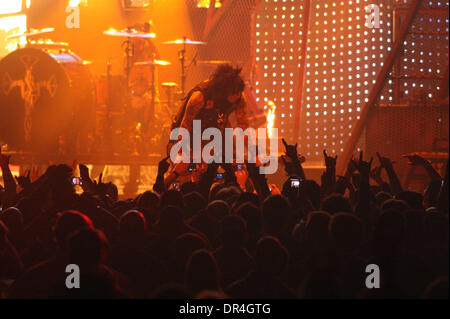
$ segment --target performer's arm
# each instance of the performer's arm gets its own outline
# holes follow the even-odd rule
[[[185,111],[179,127],[185,128],[189,131],[191,131],[194,119],[196,115],[203,105],[204,101],[203,94],[198,91],[193,93],[187,103]],[[167,151],[167,155],[170,155],[170,151],[173,145],[177,144],[177,141],[172,140],[168,142]]]
[[[195,91],[191,96],[187,104],[183,119],[182,118],[181,124],[180,126],[187,129],[191,131],[193,123],[193,121],[200,110],[203,107],[204,103],[204,99],[203,94],[199,91]]]
[[[203,107],[204,103],[204,99],[203,94],[199,91],[195,91],[191,96],[187,104],[184,116],[181,122],[180,127],[184,128],[191,132],[193,121],[201,108]],[[165,182],[166,185],[170,184],[178,178],[178,176],[182,175],[187,172],[189,165],[188,163],[177,163],[173,168],[170,174],[166,177]],[[169,147],[168,151],[170,156],[170,147],[176,143],[174,141]]]

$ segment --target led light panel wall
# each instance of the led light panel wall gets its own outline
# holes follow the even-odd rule
[[[257,78],[255,92],[258,103],[266,109],[270,101],[276,105],[276,115],[274,127],[279,129],[279,136],[291,139],[294,131],[295,109],[297,103],[300,54],[302,39],[303,22],[304,18],[303,13],[304,9],[302,0],[261,0],[258,9],[256,22],[255,57]]]
[[[256,63],[259,73],[256,91],[259,103],[265,105],[272,100],[277,107],[275,127],[279,128],[280,135],[299,142],[302,151],[310,163],[322,161],[322,150],[326,148],[329,154],[339,154],[343,152],[345,143],[356,123],[360,118],[359,114],[367,102],[369,94],[393,44],[394,35],[398,30],[402,17],[409,4],[409,0],[386,0],[382,1],[366,0],[312,0],[311,5],[304,80],[300,87],[302,91],[302,101],[297,101],[299,83],[300,57],[300,50],[302,38],[302,23],[306,14],[303,9],[304,1],[296,0],[260,0],[256,30]],[[379,106],[386,104],[405,104],[412,92],[414,86],[425,89],[419,92],[429,99],[433,96],[437,81],[441,79],[447,65],[443,60],[448,58],[448,44],[436,43],[436,47],[425,48],[424,38],[432,37],[436,40],[448,39],[448,14],[447,17],[425,17],[414,24],[415,31],[407,37],[403,54],[397,64],[397,73],[391,74],[380,97]],[[379,26],[371,27],[367,22],[369,13],[365,9],[374,5],[379,9]],[[448,8],[448,1],[424,1],[422,8]],[[301,107],[300,126],[299,136],[293,136],[295,123],[295,109],[299,103]],[[390,79],[396,76],[404,76],[426,72],[425,78],[421,80],[403,79],[398,80]],[[365,138],[361,138],[359,147],[364,148]],[[436,80],[430,82],[430,77]]]

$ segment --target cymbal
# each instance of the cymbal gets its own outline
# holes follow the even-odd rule
[[[195,62],[201,65],[216,65],[227,64],[231,64],[231,62],[230,61],[222,60],[199,60]]]
[[[166,61],[162,60],[158,60],[154,59],[154,60],[143,61],[139,62],[135,62],[134,65],[153,65],[166,66],[171,64],[171,62]]]
[[[178,86],[178,84],[174,82],[164,82],[160,85],[163,87],[168,88],[173,88]]]
[[[181,44],[198,45],[205,45],[208,43],[206,42],[191,40],[187,38],[182,38],[180,39],[173,40],[171,41],[163,42],[163,44]]]
[[[51,28],[35,29],[31,28],[26,32],[19,33],[8,36],[7,39],[11,39],[15,38],[24,37],[22,36],[29,37],[34,36],[46,33],[52,32],[56,29],[55,28]]]
[[[105,31],[104,32],[105,35],[121,37],[136,38],[155,38],[157,34],[153,33],[147,33],[138,31],[134,29],[127,29],[119,30],[121,31],[111,28],[109,30]]]
[[[37,41],[34,40],[30,41],[29,41],[28,45],[32,47],[39,48],[49,49],[54,48],[65,48],[69,46],[70,45],[66,42],[54,42],[53,40],[49,39],[41,39]]]

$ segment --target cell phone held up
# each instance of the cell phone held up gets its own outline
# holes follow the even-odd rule
[[[300,186],[301,181],[299,179],[291,178],[290,181],[290,187],[293,188],[294,188],[298,189]]]
[[[76,186],[76,185],[80,186],[83,185],[83,182],[81,177],[72,177],[72,185]]]

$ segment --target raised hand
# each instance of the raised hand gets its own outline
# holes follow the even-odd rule
[[[350,179],[345,176],[338,175],[335,177],[337,177],[335,186],[335,190],[336,192],[341,194],[344,195],[347,188],[349,188],[351,184]]]
[[[422,157],[416,154],[411,155],[407,154],[409,155],[404,155],[402,156],[408,158],[409,162],[407,163],[410,165],[423,165],[427,163],[428,161]]]
[[[403,155],[403,157],[405,157],[409,159],[409,165],[418,166],[422,166],[427,172],[431,180],[437,180],[442,178],[440,175],[428,160],[416,154],[412,154],[414,155]]]
[[[31,181],[30,176],[31,170],[28,170],[26,174],[23,176],[17,176],[15,177],[19,185],[20,186],[24,189],[31,185]]]
[[[296,161],[298,158],[298,154],[297,150],[298,144],[296,143],[295,145],[291,145],[286,142],[284,138],[282,138],[282,141],[285,148],[285,153],[292,161]]]
[[[287,160],[285,155],[281,155],[281,159],[284,165],[286,173],[289,175],[294,175],[298,174],[297,169],[297,164],[288,159]]]
[[[167,156],[160,161],[158,165],[158,171],[159,173],[164,175],[167,172],[170,167],[170,162],[169,164],[168,160],[170,156]]]
[[[376,154],[379,160],[381,167],[386,169],[392,167],[393,162],[388,158],[387,157],[383,157],[377,152]]]
[[[2,154],[1,147],[0,148],[0,167],[7,167],[9,165],[10,161],[11,155],[8,155]]]
[[[370,178],[371,178],[375,181],[380,185],[382,185],[384,182],[381,176],[382,168],[381,166],[377,166],[372,169],[371,168],[370,174]]]
[[[356,161],[353,155],[349,162],[347,166],[347,172],[348,176],[350,176],[358,169],[358,165],[357,160]]]
[[[376,154],[380,162],[381,167],[385,169],[388,176],[391,189],[393,193],[393,194],[397,194],[403,191],[400,181],[394,169],[393,164],[394,162],[389,159],[390,158],[384,157],[383,157],[377,152]]]
[[[338,157],[337,155],[334,157],[328,156],[326,150],[323,150],[323,153],[326,167],[328,168],[326,169],[333,168],[333,170],[336,166],[337,158]]]
[[[39,166],[34,166],[36,167],[32,167],[31,170],[30,178],[31,182],[33,182],[37,180],[40,176],[40,170]]]
[[[86,180],[90,179],[89,172],[89,170],[87,166],[83,164],[79,164],[80,177],[84,180]]]
[[[363,177],[368,178],[369,178],[370,175],[371,167],[373,161],[373,157],[371,158],[369,162],[363,160],[363,151],[361,151],[360,154],[360,156],[358,164],[358,170]]]

